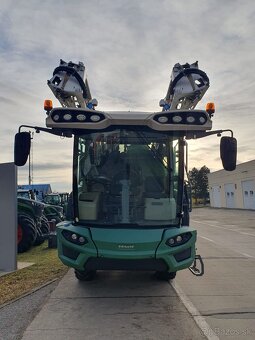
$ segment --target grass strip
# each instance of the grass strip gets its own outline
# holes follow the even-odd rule
[[[59,259],[57,255],[57,250],[48,248],[48,243],[44,242],[42,245],[35,247],[24,253],[18,255],[18,261],[23,262],[30,262],[35,264],[25,268],[0,277],[0,305],[17,298],[43,284],[54,279],[63,277],[64,274],[68,271],[68,267],[64,266]]]

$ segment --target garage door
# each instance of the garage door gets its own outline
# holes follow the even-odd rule
[[[235,208],[235,188],[234,184],[230,183],[232,184],[225,184],[224,187],[225,191],[226,205],[227,208]]]
[[[211,206],[214,207],[221,207],[221,193],[220,186],[212,186],[211,191],[211,195],[212,199]]]
[[[253,180],[242,181],[242,188],[243,196],[244,208],[247,209],[255,209],[255,185]]]

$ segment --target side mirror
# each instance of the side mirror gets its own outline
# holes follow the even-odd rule
[[[31,139],[30,132],[20,132],[15,135],[14,154],[14,161],[15,165],[20,166],[22,166],[26,164],[30,151],[31,143]]]
[[[236,169],[237,148],[237,140],[233,137],[227,137],[225,136],[221,138],[220,147],[220,154],[223,166],[224,169],[228,171],[232,171]]]

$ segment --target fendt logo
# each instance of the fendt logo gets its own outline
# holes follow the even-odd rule
[[[119,244],[118,247],[120,249],[124,249],[122,250],[126,249],[124,250],[129,249],[134,249],[134,247],[136,246],[132,245]]]

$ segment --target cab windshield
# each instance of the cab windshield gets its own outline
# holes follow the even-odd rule
[[[179,224],[179,219],[181,207],[182,183],[183,174],[179,172],[182,168],[180,161],[183,157],[180,148],[180,137],[154,132],[131,131],[129,130],[121,129],[113,132],[93,133],[75,137],[75,163],[76,195],[78,201],[77,210],[78,221],[99,225],[135,225],[152,227]]]
[[[49,195],[45,197],[44,200],[45,203],[53,205],[60,205],[61,203],[61,199],[59,195]]]

